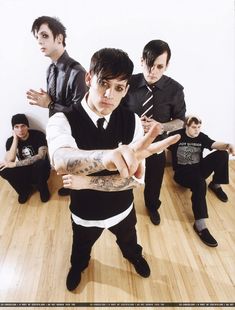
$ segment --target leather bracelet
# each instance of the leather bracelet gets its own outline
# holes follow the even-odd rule
[[[50,101],[48,105],[48,109],[53,110],[54,108],[54,102],[52,101]]]

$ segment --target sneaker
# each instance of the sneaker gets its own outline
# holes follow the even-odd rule
[[[147,262],[144,258],[145,257],[141,256],[134,259],[129,260],[133,265],[137,273],[141,276],[145,278],[149,277],[150,275],[150,268]]]
[[[218,245],[217,241],[216,241],[210,233],[208,229],[207,228],[202,230],[203,231],[198,231],[195,224],[194,223],[193,227],[195,231],[199,237],[202,241],[202,242],[211,247],[217,247]]]
[[[61,196],[66,196],[70,195],[71,189],[62,187],[62,189],[61,187],[58,191],[58,195]]]
[[[228,200],[228,198],[226,194],[222,189],[221,187],[216,188],[212,182],[210,182],[208,186],[208,188],[209,188],[214,192],[218,199],[222,201],[223,202],[227,202]]]
[[[81,280],[81,271],[79,271],[76,269],[72,267],[71,267],[67,276],[66,283],[66,285],[68,290],[71,291],[75,290],[79,284]]]
[[[160,215],[157,209],[153,210],[150,210],[148,209],[149,216],[151,221],[154,225],[159,225],[161,220]]]
[[[50,198],[50,193],[48,187],[48,186],[46,183],[42,190],[38,191],[40,192],[40,198],[42,202],[47,202]]]

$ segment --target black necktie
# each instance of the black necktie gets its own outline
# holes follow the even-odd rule
[[[149,118],[153,116],[153,93],[151,88],[147,85],[145,86],[147,86],[147,90],[146,95],[144,99],[144,102],[142,104],[142,112],[141,117],[144,116],[150,117]]]
[[[97,126],[100,132],[103,132],[104,130],[103,123],[104,125],[105,118],[99,118],[97,121]]]
[[[53,63],[51,66],[51,68],[49,78],[49,93],[51,97],[53,102],[57,101],[56,100],[56,84],[57,72],[57,68],[55,64]]]

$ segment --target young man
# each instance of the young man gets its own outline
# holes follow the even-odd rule
[[[161,134],[157,137],[156,141],[160,141],[166,137],[166,132],[172,131],[182,127],[184,122],[186,108],[184,98],[183,87],[177,82],[164,74],[168,66],[171,55],[171,51],[167,43],[161,40],[152,40],[144,47],[141,62],[143,72],[132,76],[130,83],[130,88],[126,97],[123,101],[126,106],[132,111],[137,113],[141,118],[145,134],[153,123],[158,122],[161,126]],[[163,178],[166,158],[164,151],[149,157],[146,161],[146,167],[144,195],[145,205],[149,214],[151,222],[155,225],[160,224],[160,215],[158,211],[161,204],[159,197]]]
[[[47,136],[52,163],[59,174],[66,174],[63,178],[65,186],[72,188],[70,207],[72,214],[73,241],[71,257],[71,266],[66,282],[68,290],[73,291],[81,281],[81,273],[88,265],[93,244],[100,236],[105,228],[110,230],[117,238],[117,243],[124,257],[132,263],[137,273],[143,277],[149,277],[150,269],[142,254],[142,247],[137,243],[135,210],[133,204],[133,197],[132,188],[138,185],[139,181],[131,176],[141,177],[144,168],[142,160],[154,152],[164,149],[168,145],[178,140],[178,136],[171,137],[157,144],[151,144],[159,130],[159,126],[154,126],[144,139],[141,123],[137,115],[119,106],[121,99],[125,96],[128,89],[128,82],[133,70],[133,64],[126,53],[118,49],[106,48],[100,50],[93,55],[91,59],[90,69],[86,76],[86,82],[89,87],[89,91],[74,111],[66,114],[57,113],[50,118],[47,127]]]
[[[41,16],[35,20],[32,26],[32,31],[39,45],[40,50],[45,56],[50,58],[52,62],[47,71],[47,92],[42,89],[38,91],[31,89],[27,92],[27,97],[30,101],[30,104],[36,105],[49,109],[49,116],[53,115],[56,111],[67,112],[71,110],[73,105],[75,105],[82,100],[87,90],[87,87],[85,81],[85,69],[76,61],[70,57],[65,49],[66,29],[62,23],[58,19],[47,16]],[[65,195],[69,195],[69,189],[61,188],[58,193],[63,196]]]
[[[25,203],[28,199],[32,190],[32,186],[35,185],[40,194],[41,201],[46,202],[49,200],[50,196],[47,183],[50,173],[50,165],[47,154],[47,143],[45,134],[40,131],[29,129],[29,123],[25,114],[17,114],[12,117],[13,136],[8,139],[6,143],[6,150],[5,161],[0,163],[0,175],[9,182],[11,186],[15,189],[18,194],[18,202],[21,204]]]
[[[192,193],[192,208],[195,220],[194,229],[202,241],[208,246],[215,247],[218,245],[217,241],[213,238],[206,226],[205,220],[208,216],[206,197],[207,186],[205,179],[213,173],[212,181],[210,182],[209,187],[221,201],[225,202],[229,199],[219,184],[228,184],[229,180],[228,171],[228,154],[235,156],[235,148],[232,144],[221,142],[217,142],[209,138],[208,136],[201,132],[201,120],[195,116],[186,117],[186,127],[170,134],[180,134],[181,138],[175,145],[171,145],[169,148],[172,152],[172,161],[174,172],[174,180],[180,185],[191,189]],[[203,158],[203,151],[205,148],[211,150],[217,150]]]

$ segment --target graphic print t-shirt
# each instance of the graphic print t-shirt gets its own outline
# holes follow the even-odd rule
[[[45,135],[43,132],[36,130],[29,130],[29,136],[27,140],[23,141],[24,140],[19,140],[17,150],[17,156],[18,160],[23,160],[27,158],[29,158],[39,153],[38,152],[39,147],[43,146],[47,146],[47,143]],[[7,152],[9,150],[11,146],[13,141],[13,137],[11,137],[7,140],[6,144],[6,148]]]
[[[179,141],[175,144],[172,145],[168,148],[171,150],[172,154],[172,161],[173,169],[176,170],[183,168],[185,168],[188,166],[194,165],[198,165],[200,162],[202,158],[204,149],[208,149],[211,150],[211,146],[215,141],[209,138],[208,136],[201,132],[198,136],[199,137],[192,138],[187,136],[185,132],[185,129],[181,129],[174,132],[170,133],[170,135],[176,134],[177,133],[181,135],[181,137]]]

